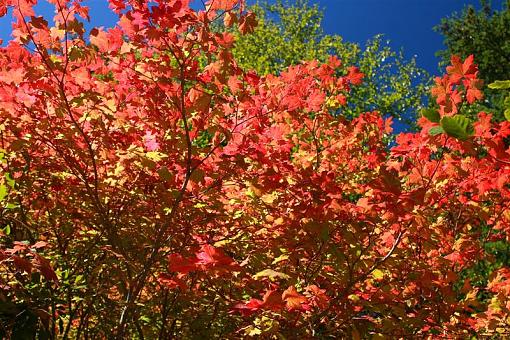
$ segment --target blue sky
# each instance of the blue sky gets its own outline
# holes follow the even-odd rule
[[[432,30],[433,26],[437,25],[442,17],[450,15],[456,11],[460,11],[468,4],[478,5],[479,0],[310,0],[317,3],[325,10],[324,28],[326,33],[342,35],[345,40],[363,43],[375,35],[382,33],[395,49],[403,48],[407,57],[417,56],[418,65],[424,68],[432,74],[439,74],[435,52],[443,48],[441,36]],[[116,17],[109,11],[106,0],[88,0],[84,2],[91,7],[92,23],[86,26],[90,29],[93,26],[110,26],[114,24]],[[9,17],[0,18],[0,40],[8,41],[10,33]],[[51,15],[49,7],[40,4],[38,14]],[[494,0],[495,8],[501,8],[502,0]],[[249,0],[253,4],[254,0]]]
[[[326,32],[340,34],[346,40],[362,43],[376,34],[384,34],[385,38],[390,40],[393,48],[398,49],[403,48],[406,56],[411,57],[416,54],[418,64],[432,74],[438,74],[438,61],[435,55],[436,51],[443,49],[442,36],[433,31],[433,27],[440,23],[441,18],[448,16],[455,12],[461,12],[464,7],[471,4],[478,8],[479,0],[321,0],[315,2],[325,9],[324,27]],[[494,4],[501,3],[501,1],[494,1]],[[496,5],[496,9],[502,7]]]

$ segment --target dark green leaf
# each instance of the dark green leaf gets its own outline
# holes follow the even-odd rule
[[[163,166],[158,171],[158,173],[161,179],[165,180],[163,181],[168,181],[172,179],[173,177],[173,176],[170,172],[167,167]]]
[[[439,123],[440,121],[440,116],[438,111],[434,109],[430,108],[426,108],[421,111],[422,115],[430,121],[435,123]]]

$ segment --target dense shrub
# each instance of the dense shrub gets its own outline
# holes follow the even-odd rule
[[[54,27],[33,13],[31,0],[8,1],[14,12],[13,40],[0,50],[0,110],[3,177],[0,189],[2,208],[0,315],[3,338],[193,338],[264,337],[309,338],[385,336],[391,338],[417,336],[457,337],[506,331],[509,306],[510,269],[495,267],[489,282],[470,282],[468,272],[488,258],[484,244],[507,238],[510,225],[509,193],[510,155],[506,142],[510,132],[510,123],[492,124],[488,113],[480,113],[476,123],[459,114],[460,107],[481,99],[480,84],[472,57],[463,62],[454,56],[446,76],[437,79],[434,92],[440,110],[427,112],[420,122],[421,132],[397,135],[397,145],[388,150],[386,139],[392,124],[374,111],[348,121],[340,115],[351,87],[361,83],[363,74],[332,56],[327,63],[309,62],[290,67],[279,75],[260,76],[238,67],[231,53],[233,35],[209,30],[211,23],[219,19],[247,34],[253,30],[256,19],[235,0],[213,0],[199,12],[180,0],[154,2],[111,0],[110,5],[119,15],[118,27],[85,33],[80,18],[88,17],[87,9],[76,2],[51,1],[57,7]]]

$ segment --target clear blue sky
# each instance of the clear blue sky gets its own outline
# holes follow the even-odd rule
[[[435,52],[443,48],[441,36],[432,30],[433,26],[437,25],[441,18],[460,10],[468,4],[478,5],[478,0],[311,0],[321,6],[325,11],[324,28],[326,33],[342,35],[347,40],[362,43],[377,34],[382,32],[396,50],[403,47],[406,57],[417,56],[418,64],[433,74],[439,74]],[[109,11],[106,0],[88,0],[84,2],[91,7],[92,22],[87,28],[94,26],[112,26],[115,22],[115,16]],[[9,17],[0,18],[0,39],[8,40],[10,33]],[[46,15],[50,14],[49,5],[39,5],[39,14]],[[494,0],[493,2],[496,8],[501,8],[502,0]],[[252,4],[254,0],[249,0]]]
[[[441,18],[451,15],[455,12],[461,12],[464,7],[471,4],[479,9],[479,0],[321,0],[315,2],[325,9],[324,25],[326,33],[336,33],[342,35],[347,41],[363,42],[377,34],[384,34],[385,38],[390,40],[392,46],[396,49],[403,48],[407,57],[417,56],[418,65],[424,68],[432,74],[438,74],[438,62],[435,56],[435,52],[444,48],[442,44],[442,36],[433,30],[433,27],[440,23]],[[502,7],[496,5],[500,1],[493,1],[497,9]]]

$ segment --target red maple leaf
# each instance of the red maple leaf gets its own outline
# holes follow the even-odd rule
[[[239,312],[244,316],[248,316],[262,309],[268,309],[276,312],[280,311],[283,307],[284,303],[282,299],[282,295],[276,290],[268,290],[264,295],[262,300],[254,298],[251,298],[248,302],[244,303],[239,303],[234,306],[233,309]]]
[[[207,4],[211,10],[223,10],[228,11],[232,9],[238,4],[239,0],[211,0],[207,2]]]
[[[12,259],[16,268],[21,271],[28,272],[26,273],[31,273],[32,271],[32,265],[30,261],[24,258],[17,256],[13,256]]]
[[[193,271],[197,269],[196,264],[196,260],[192,259],[188,259],[178,254],[172,254],[168,256],[168,267],[169,271],[174,272],[183,273],[185,274],[189,272]]]
[[[254,13],[248,13],[248,14],[240,18],[239,23],[239,29],[242,34],[245,34],[252,33],[257,25],[258,24]]]
[[[466,98],[469,104],[471,104],[478,100],[484,99],[483,98],[483,94],[481,90],[481,89],[483,85],[483,81],[480,80],[475,78],[464,79],[464,85],[467,89]]]
[[[158,278],[158,282],[164,286],[170,289],[172,289],[179,288],[183,290],[187,288],[185,282],[177,277],[173,277],[170,275],[165,273],[161,273]]]
[[[354,85],[358,85],[361,84],[364,76],[364,74],[360,72],[358,67],[352,66],[348,68],[348,72],[347,76],[346,76],[349,82]]]
[[[235,261],[224,253],[221,249],[216,248],[208,244],[206,244],[201,247],[201,251],[196,255],[197,259],[197,264],[206,267],[224,268],[224,269],[228,268],[233,269],[236,265]]]

